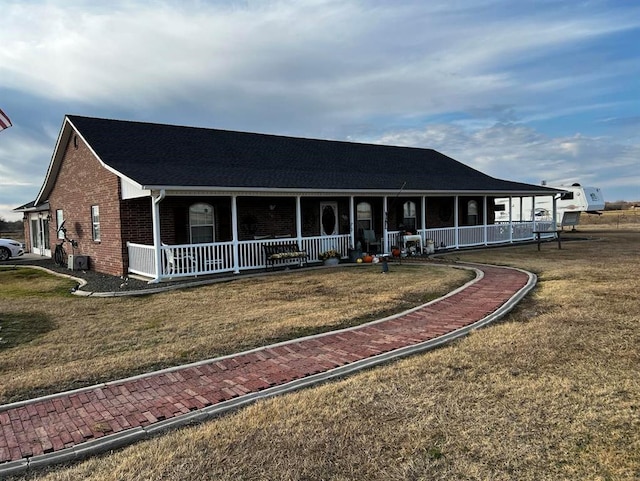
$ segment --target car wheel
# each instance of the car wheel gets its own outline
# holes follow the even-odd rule
[[[0,261],[4,261],[9,259],[11,257],[11,253],[8,249],[4,247],[0,247]]]

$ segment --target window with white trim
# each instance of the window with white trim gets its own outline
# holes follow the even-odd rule
[[[91,208],[92,233],[93,241],[101,241],[100,234],[100,225],[99,206],[94,204]]]
[[[61,229],[62,225],[64,221],[64,217],[63,210],[61,209],[57,209],[56,212],[56,220],[57,238],[60,239],[64,239],[65,236],[63,231]]]
[[[191,206],[189,210],[190,236],[191,242],[192,244],[203,243],[209,243],[214,242],[214,211],[211,205],[203,203],[198,203]]]
[[[479,217],[478,212],[478,203],[474,200],[470,200],[467,204],[467,225],[477,225]]]
[[[358,229],[362,231],[367,230],[373,230],[373,220],[372,209],[371,205],[367,202],[359,202],[356,209],[357,225]]]
[[[403,224],[406,231],[416,232],[417,219],[416,218],[416,203],[412,201],[408,201],[403,204]]]

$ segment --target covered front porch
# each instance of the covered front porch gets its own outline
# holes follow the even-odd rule
[[[151,211],[154,243],[130,241],[126,243],[129,273],[146,277],[155,282],[176,278],[240,272],[268,268],[265,245],[295,244],[298,250],[307,252],[306,264],[321,263],[321,253],[335,248],[345,260],[353,257],[354,253],[390,253],[394,247],[406,247],[407,238],[419,246],[419,254],[429,246],[435,251],[504,244],[534,240],[537,232],[548,231],[547,238],[555,234],[555,210],[551,221],[516,222],[511,220],[496,223],[493,205],[495,196],[484,195],[426,196],[414,195],[400,196],[347,196],[325,195],[252,196],[238,195],[210,198],[177,197],[167,202],[165,192],[152,196]],[[299,257],[279,261],[278,266],[294,266],[303,264]]]

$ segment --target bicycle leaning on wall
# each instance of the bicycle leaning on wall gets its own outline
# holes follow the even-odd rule
[[[58,230],[58,233],[62,232],[64,236],[56,246],[54,253],[54,262],[58,265],[62,267],[68,267],[68,256],[64,246],[65,243],[69,243],[74,250],[78,245],[77,241],[69,239],[67,236],[67,230],[64,226],[65,222],[63,221]]]

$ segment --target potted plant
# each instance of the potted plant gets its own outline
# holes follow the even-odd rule
[[[319,254],[319,258],[323,261],[324,265],[338,265],[341,255],[338,251],[334,249],[330,249]]]

